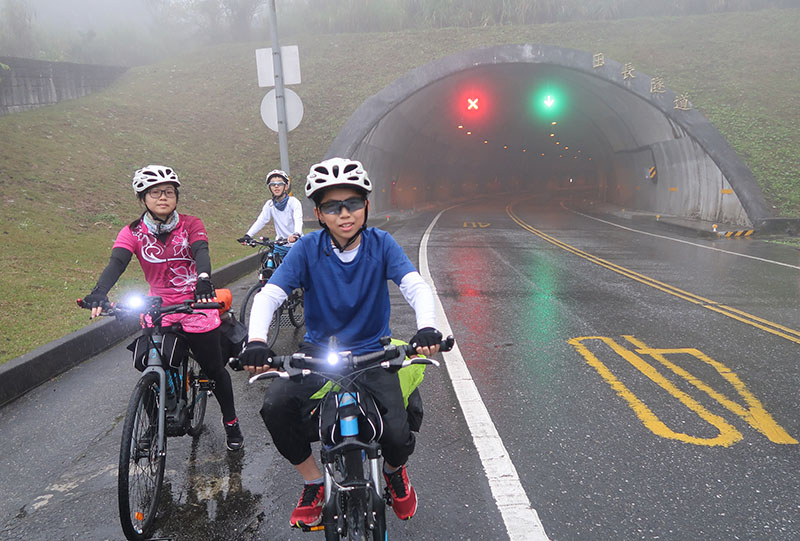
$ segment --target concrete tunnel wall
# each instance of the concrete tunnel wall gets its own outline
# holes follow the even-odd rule
[[[350,117],[325,156],[345,156],[363,161],[375,185],[371,203],[374,212],[421,206],[426,198],[445,202],[483,192],[487,189],[552,194],[554,189],[580,190],[589,197],[618,204],[623,207],[750,227],[766,224],[773,216],[754,177],[715,127],[697,111],[676,109],[674,91],[651,92],[651,76],[634,71],[635,78],[623,78],[623,64],[607,59],[602,67],[593,67],[593,53],[549,46],[524,44],[488,47],[465,51],[416,68],[365,101]],[[541,139],[541,129],[517,109],[529,87],[543,81],[556,81],[570,92],[570,109],[561,125],[564,140],[574,140],[581,153],[560,162]],[[451,107],[459,88],[476,83],[489,85],[489,94],[495,94],[492,109],[494,125],[485,124],[471,141],[456,130],[457,116]],[[651,180],[647,172],[655,165],[657,176]]]

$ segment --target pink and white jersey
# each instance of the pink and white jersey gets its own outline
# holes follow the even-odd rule
[[[175,228],[167,237],[164,243],[160,242],[155,235],[151,234],[143,220],[133,230],[127,225],[119,233],[113,247],[126,249],[135,254],[140,263],[146,280],[150,287],[149,295],[161,297],[164,305],[181,304],[184,300],[193,299],[197,275],[195,263],[190,247],[194,242],[207,239],[207,234],[201,219],[187,215],[179,215],[179,221]],[[195,314],[172,314],[164,317],[163,324],[170,324],[180,321],[185,332],[196,333],[208,332],[220,326],[219,312],[215,309],[208,309]]]

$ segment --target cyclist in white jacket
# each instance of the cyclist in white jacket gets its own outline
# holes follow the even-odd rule
[[[277,169],[267,173],[266,182],[272,196],[264,205],[260,214],[256,220],[250,227],[245,235],[236,240],[244,245],[269,222],[273,220],[277,238],[286,238],[289,244],[285,246],[275,246],[276,250],[283,256],[302,234],[303,218],[301,204],[298,199],[290,195],[290,178],[286,172]]]

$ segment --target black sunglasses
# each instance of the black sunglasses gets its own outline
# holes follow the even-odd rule
[[[329,200],[320,204],[318,208],[323,214],[332,215],[339,215],[343,207],[345,208],[350,212],[356,211],[362,209],[366,206],[366,200],[359,197],[352,197],[345,200]]]

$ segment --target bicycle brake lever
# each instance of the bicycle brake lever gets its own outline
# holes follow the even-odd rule
[[[289,379],[290,377],[286,372],[280,371],[270,371],[257,374],[249,378],[249,383],[251,384],[262,379],[278,377],[285,379]]]

